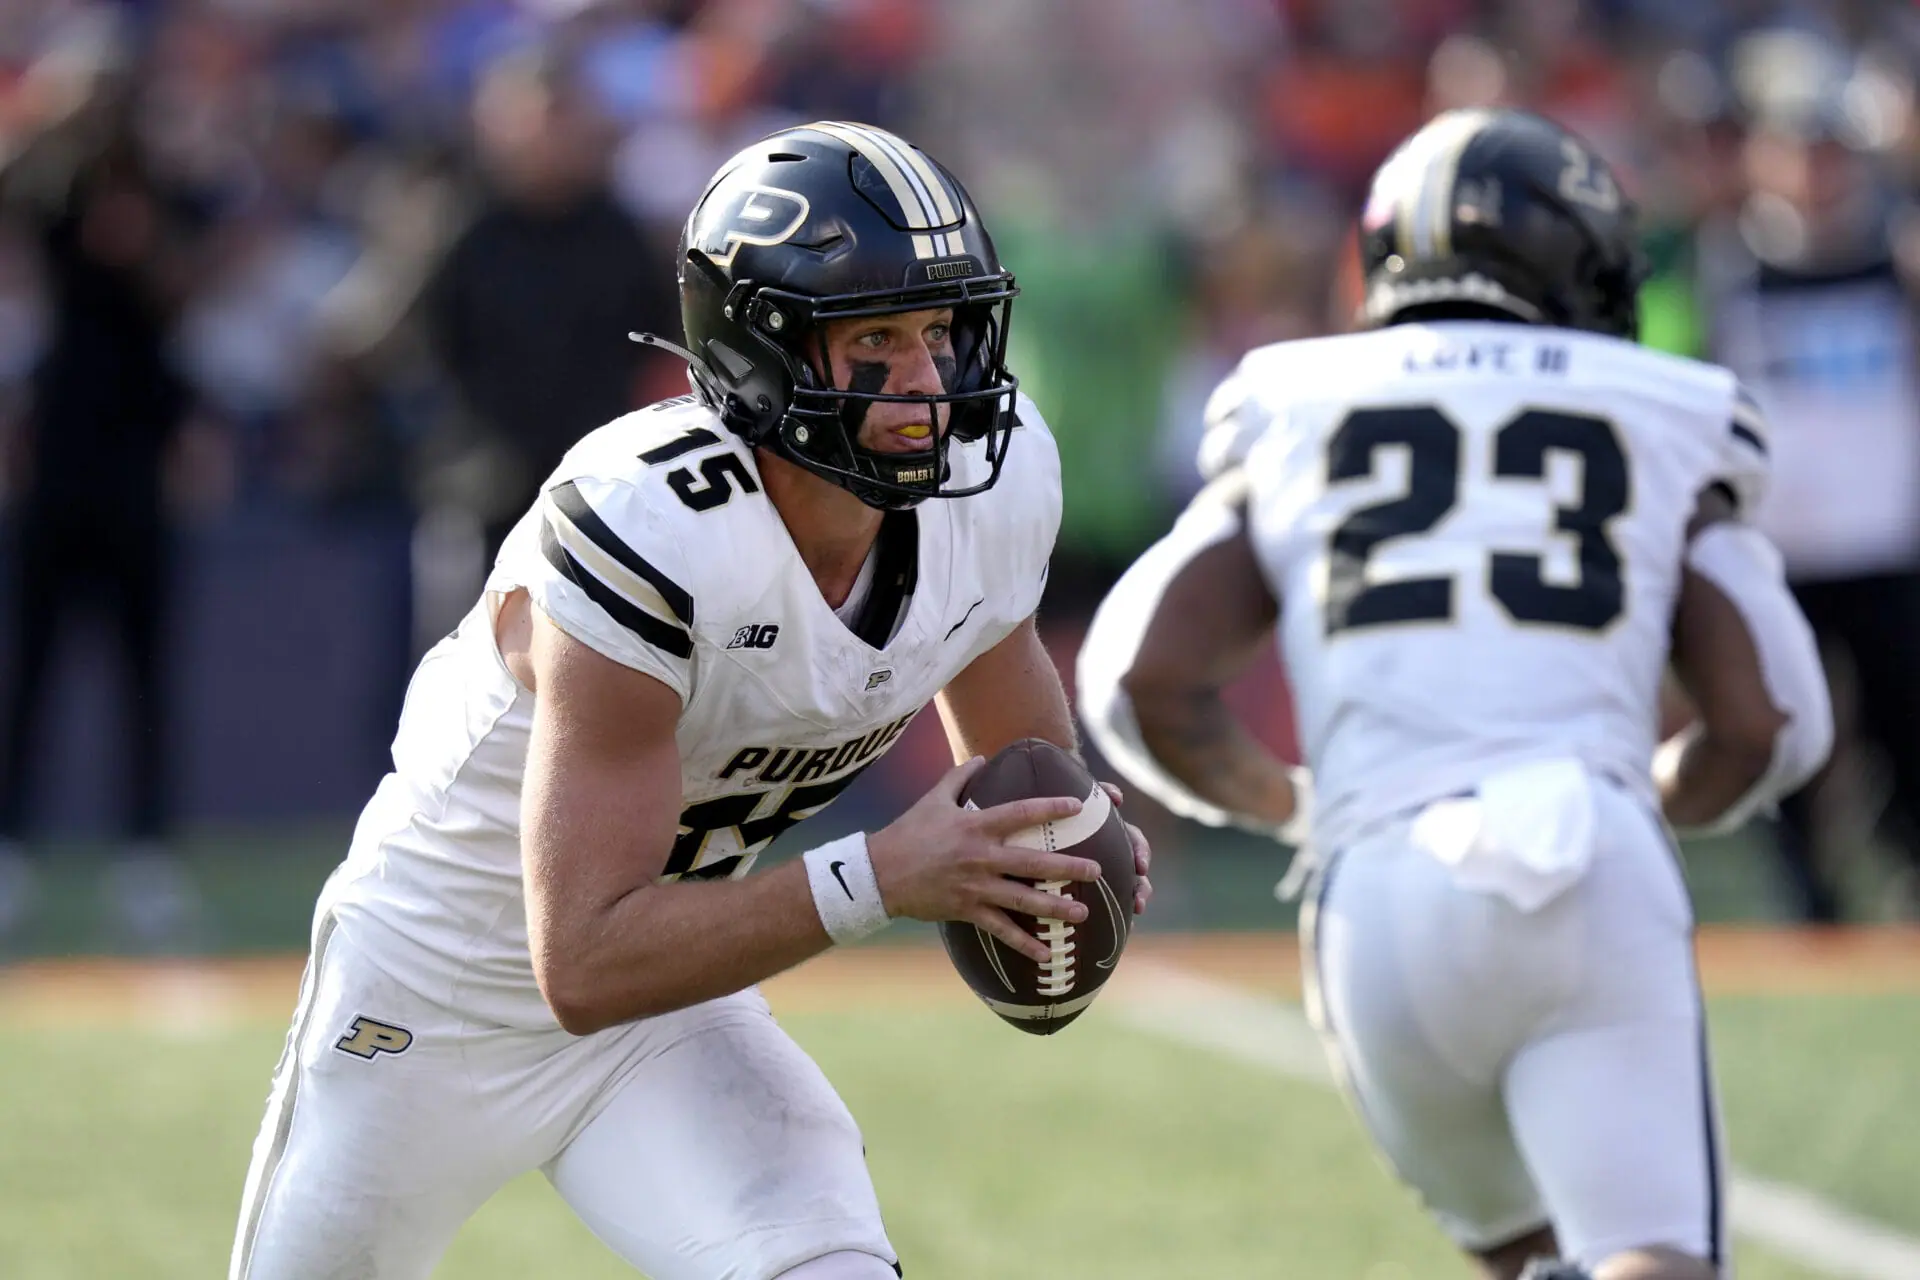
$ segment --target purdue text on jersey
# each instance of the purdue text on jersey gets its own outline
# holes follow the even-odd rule
[[[917,713],[910,713],[870,733],[834,746],[816,748],[772,746],[751,746],[740,748],[716,774],[720,780],[733,780],[738,774],[747,774],[740,781],[761,785],[790,782],[803,783],[839,773],[848,768],[865,764],[879,755],[899,737]]]
[[[662,878],[711,879],[743,875],[757,853],[792,826],[822,811],[904,732],[917,710],[856,738],[828,746],[748,747],[738,749],[716,775],[716,784],[738,789],[689,804],[679,816],[679,831]]]

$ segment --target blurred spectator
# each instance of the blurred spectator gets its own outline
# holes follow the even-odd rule
[[[678,302],[669,263],[659,260],[607,188],[612,137],[560,54],[544,46],[505,55],[484,73],[473,102],[474,137],[486,184],[480,207],[426,285],[424,318],[434,350],[451,380],[471,432],[469,446],[489,463],[468,473],[484,479],[461,498],[485,526],[488,561],[515,520],[531,505],[541,482],[580,435],[643,403],[638,382],[643,351],[626,338],[631,330],[678,332]]]
[[[416,497],[422,513],[414,548],[419,641],[438,636],[469,604],[500,543],[564,453],[581,435],[658,396],[685,389],[684,374],[626,337],[634,329],[678,334],[678,305],[669,255],[646,236],[609,190],[612,124],[576,73],[576,60],[555,40],[518,43],[483,67],[474,90],[470,126],[479,169],[477,194],[469,202],[460,179],[419,165],[390,167],[368,199],[381,215],[369,220],[367,254],[327,305],[329,343],[339,359],[323,384],[352,403],[368,391],[359,381],[406,378],[408,361],[427,355],[447,381],[451,396],[420,444]],[[425,350],[410,349],[412,314]],[[400,348],[401,360],[370,361]]]
[[[1398,141],[1422,123],[1427,33],[1446,24],[1445,10],[1457,21],[1467,6],[1441,4],[1424,7],[1441,12],[1438,25],[1399,0],[1296,0],[1284,6],[1290,20],[1291,56],[1271,66],[1263,105],[1266,125],[1283,164],[1318,175],[1351,200],[1359,198],[1374,167]]]
[[[1154,0],[1074,0],[1039,6],[1016,0],[979,0],[966,5],[943,4],[924,89],[927,146],[969,174],[1022,289],[1011,331],[1012,365],[1055,431],[1068,490],[1047,612],[1090,610],[1113,573],[1159,532],[1170,509],[1156,460],[1167,377],[1179,359],[1193,301],[1182,271],[1193,243],[1218,243],[1248,219],[1262,183],[1256,168],[1260,147],[1247,106],[1283,33],[1266,0],[1198,0],[1172,9]],[[1087,110],[1060,110],[1061,101],[1087,103]]]
[[[1711,355],[1739,373],[1767,410],[1772,426],[1773,485],[1756,518],[1782,550],[1797,597],[1829,654],[1851,677],[1859,736],[1883,756],[1888,796],[1885,831],[1920,869],[1920,672],[1910,653],[1920,630],[1920,328],[1915,321],[1915,278],[1902,270],[1894,246],[1901,205],[1876,170],[1873,150],[1888,143],[1896,126],[1859,98],[1848,52],[1804,33],[1771,32],[1749,38],[1734,49],[1735,76],[1753,118],[1744,158],[1750,194],[1735,214],[1708,225],[1701,246],[1702,295]],[[1783,806],[1780,839],[1804,919],[1831,923],[1841,916],[1835,823],[1815,821],[1842,783],[1855,780],[1843,751],[1815,784]]]
[[[1249,350],[1274,342],[1317,335],[1326,329],[1318,300],[1327,296],[1333,265],[1307,246],[1339,239],[1339,224],[1328,209],[1277,205],[1208,243],[1194,246],[1193,310],[1189,333],[1165,381],[1161,430],[1157,460],[1162,504],[1172,510],[1184,505],[1201,487],[1196,457],[1203,428],[1203,409],[1212,392]],[[1311,238],[1297,234],[1311,225],[1319,234]]]
[[[15,527],[17,588],[0,778],[0,934],[19,923],[31,902],[33,875],[22,846],[55,650],[88,609],[106,614],[124,667],[127,787],[122,846],[104,885],[124,941],[148,948],[187,945],[197,924],[198,900],[184,870],[166,850],[168,716],[163,641],[169,570],[162,492],[164,459],[188,409],[188,394],[165,353],[171,324],[191,283],[194,224],[180,190],[155,168],[138,134],[141,102],[131,70],[131,32],[97,10],[33,69],[43,117],[23,130],[0,176],[0,209],[37,238],[51,306],[43,354],[31,374]]]
[[[1649,346],[1691,357],[1707,357],[1698,300],[1699,271],[1696,250],[1703,229],[1736,220],[1746,194],[1743,158],[1744,128],[1735,92],[1723,68],[1694,49],[1682,49],[1665,56],[1652,69],[1641,183],[1636,193],[1641,205],[1650,276],[1641,294],[1641,340]]]

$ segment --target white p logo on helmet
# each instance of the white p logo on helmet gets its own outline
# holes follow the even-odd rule
[[[810,211],[809,201],[797,192],[749,184],[726,195],[723,203],[701,220],[704,224],[702,238],[696,246],[723,270],[728,268],[742,245],[771,246],[783,243],[792,237],[804,223]]]

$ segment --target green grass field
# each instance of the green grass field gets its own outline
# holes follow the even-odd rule
[[[1021,1036],[947,989],[936,999],[860,998],[859,990],[783,1003],[783,1020],[836,1082],[863,1125],[892,1236],[914,1280],[1034,1275],[1109,1280],[1154,1277],[1352,1277],[1362,1280],[1466,1277],[1469,1273],[1375,1161],[1346,1108],[1329,1091],[1136,1028],[1116,1008],[1098,1007],[1065,1033],[1045,1041]],[[285,1022],[256,1006],[211,1019],[151,1015],[117,1022],[64,1009],[0,1016],[0,1275],[9,1280],[223,1277],[248,1152]],[[1908,1233],[1920,1234],[1920,992],[1873,995],[1734,996],[1716,1001],[1715,1039],[1735,1160],[1756,1174],[1801,1185]],[[632,1275],[575,1222],[542,1180],[530,1176],[506,1190],[465,1229],[437,1275],[475,1280],[592,1279]],[[1742,1242],[1738,1255],[1745,1280],[1797,1280],[1822,1274]]]

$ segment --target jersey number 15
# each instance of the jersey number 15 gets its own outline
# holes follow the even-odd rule
[[[1440,409],[1426,405],[1354,410],[1328,442],[1327,477],[1329,484],[1372,478],[1378,449],[1404,445],[1410,458],[1406,495],[1352,511],[1331,534],[1325,624],[1327,635],[1385,625],[1448,620],[1454,616],[1454,577],[1434,576],[1368,583],[1366,566],[1373,551],[1388,541],[1429,532],[1458,504],[1462,479],[1461,430]],[[1608,522],[1626,510],[1631,496],[1628,464],[1616,431],[1607,419],[1560,411],[1528,409],[1495,432],[1492,471],[1495,480],[1545,481],[1548,455],[1555,450],[1577,455],[1582,463],[1582,489],[1577,505],[1555,508],[1553,530],[1577,543],[1578,582],[1566,586],[1547,582],[1539,553],[1491,552],[1488,579],[1490,593],[1517,623],[1603,631],[1625,611],[1621,556],[1606,531]]]

